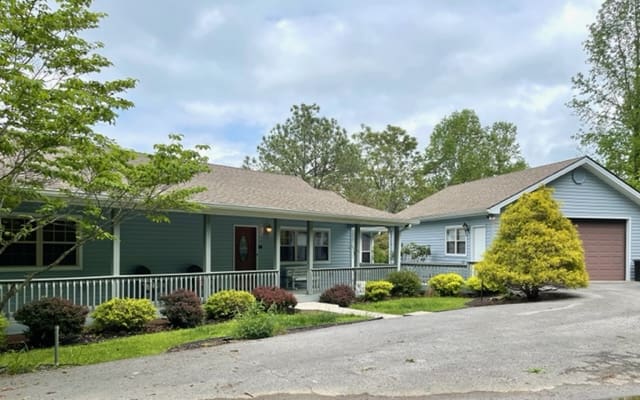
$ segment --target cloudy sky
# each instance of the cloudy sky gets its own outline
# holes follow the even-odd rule
[[[570,78],[585,67],[582,43],[600,5],[601,0],[512,0],[490,1],[461,0],[345,1],[212,1],[96,0],[92,8],[110,14],[89,37],[105,42],[104,54],[116,64],[103,75],[107,78],[132,77],[139,79],[138,87],[127,94],[137,107],[122,113],[116,125],[102,130],[125,146],[145,152],[171,132],[183,133],[187,144],[209,144],[211,161],[239,167],[245,155],[255,155],[255,148],[274,125],[286,119],[292,104],[317,103],[323,115],[337,119],[351,134],[363,123],[379,129],[388,124],[401,126],[418,138],[422,148],[427,145],[433,126],[447,114],[467,107],[476,110],[484,126],[500,119],[516,123],[523,154],[531,166],[581,155],[573,136],[580,124],[565,105],[572,95]]]

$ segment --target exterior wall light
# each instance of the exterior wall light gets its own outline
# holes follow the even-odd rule
[[[271,225],[267,225],[265,226],[264,227],[264,233],[268,234],[272,233],[273,229]]]

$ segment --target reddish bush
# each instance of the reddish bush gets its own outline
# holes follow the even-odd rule
[[[350,286],[346,285],[336,285],[328,289],[323,292],[320,297],[320,302],[334,304],[338,305],[342,307],[347,307],[351,305],[355,300],[356,296],[354,290]]]
[[[297,304],[297,300],[293,294],[283,289],[276,287],[257,287],[252,292],[258,302],[260,302],[265,310],[269,310],[270,309],[277,312],[292,312]]]
[[[54,344],[54,329],[55,325],[59,325],[61,341],[65,342],[80,334],[83,328],[88,311],[88,307],[77,305],[68,300],[60,298],[44,298],[39,300],[26,304],[19,308],[14,315],[15,320],[25,325],[29,328],[26,334],[29,340],[30,345],[36,347],[46,347]]]
[[[194,327],[201,324],[204,317],[204,311],[199,298],[194,292],[183,289],[179,289],[169,294],[161,297],[160,299],[165,308],[160,312],[165,315],[172,326],[181,328]]]

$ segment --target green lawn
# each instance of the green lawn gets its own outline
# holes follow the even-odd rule
[[[61,346],[59,359],[61,365],[86,365],[122,359],[132,358],[162,353],[173,347],[182,344],[206,339],[228,337],[233,330],[235,321],[206,325],[191,329],[174,330],[107,340],[102,342],[83,345]],[[5,372],[10,374],[23,373],[32,371],[40,366],[53,364],[53,348],[47,349],[37,349],[25,352],[9,352],[0,354],[0,368],[6,368]],[[368,319],[359,316],[345,315],[323,312],[306,312],[289,315],[275,315],[281,328],[288,329],[360,321]]]
[[[432,312],[452,310],[457,309],[464,308],[466,303],[472,299],[461,297],[412,297],[410,298],[401,298],[377,302],[357,303],[353,304],[351,308],[368,311],[402,315],[408,313],[419,311],[428,311]]]

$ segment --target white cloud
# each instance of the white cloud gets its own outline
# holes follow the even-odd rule
[[[270,111],[267,104],[259,103],[220,103],[194,100],[196,101],[184,101],[180,103],[180,108],[186,113],[188,117],[194,118],[199,121],[203,121],[215,126],[220,126],[234,122],[241,122],[256,125],[263,125],[272,121],[273,115]]]
[[[542,86],[537,84],[526,84],[515,89],[515,96],[507,99],[505,104],[509,107],[514,108],[519,108],[529,112],[541,112],[545,111],[552,105],[562,99],[568,99],[571,90],[569,85]]]
[[[538,30],[537,35],[538,39],[548,43],[566,37],[584,37],[587,32],[587,26],[595,20],[595,16],[598,9],[601,4],[599,0],[589,0],[591,1],[577,3],[570,1],[564,4],[559,14],[552,14],[543,26]]]
[[[195,38],[201,38],[207,35],[220,26],[225,22],[225,17],[219,9],[215,8],[211,8],[203,11],[198,15],[195,21],[191,34]]]

